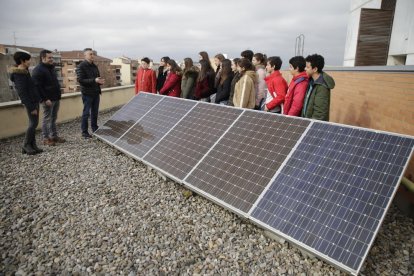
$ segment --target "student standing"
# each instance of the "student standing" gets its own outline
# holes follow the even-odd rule
[[[294,56],[289,61],[289,70],[293,77],[289,85],[284,104],[283,114],[293,116],[301,116],[301,113],[303,106],[304,99],[308,85],[309,81],[308,75],[305,71],[306,62],[303,56]]]
[[[237,68],[238,68],[238,63],[239,63],[241,59],[239,58],[234,58],[232,61],[231,66],[233,74],[234,74],[231,84],[230,94],[229,95],[228,106],[234,106],[233,99],[234,95],[234,91],[236,83],[238,82],[241,76]]]
[[[167,63],[167,67],[168,73],[164,84],[160,91],[159,90],[160,94],[175,97],[180,97],[181,93],[181,85],[182,71],[181,69],[174,60],[170,59]]]
[[[276,113],[281,113],[286,94],[287,90],[287,82],[282,76],[279,70],[280,70],[282,64],[282,60],[277,56],[269,57],[267,63],[266,70],[270,75],[265,78],[266,83],[268,88],[267,91],[267,95],[264,106],[261,108],[265,111]]]
[[[157,84],[156,88],[157,92],[159,92],[163,86],[167,76],[168,72],[167,67],[167,62],[171,59],[167,56],[163,57],[162,57],[160,61],[160,65],[158,69],[157,80]]]
[[[221,63],[221,75],[217,88],[216,92],[215,103],[220,104],[227,105],[228,103],[229,98],[231,89],[231,85],[233,78],[234,74],[231,67],[231,61],[228,59],[224,59]]]
[[[184,61],[184,67],[182,79],[181,84],[181,98],[192,99],[193,99],[194,95],[194,91],[197,77],[198,75],[198,71],[199,71],[197,67],[193,65],[193,60],[190,58],[185,58]]]
[[[146,57],[145,57],[141,59],[141,64],[138,70],[137,69],[137,74],[135,82],[135,94],[137,94],[142,91],[143,92],[156,93],[156,75],[155,71],[150,68],[149,67],[150,63],[150,59]]]
[[[256,88],[256,109],[260,109],[263,100],[265,99],[267,86],[265,80],[264,80],[266,76],[266,57],[264,54],[260,53],[256,53],[253,57],[252,62],[255,67],[258,79],[258,84]]]
[[[29,125],[26,131],[24,142],[22,149],[22,153],[32,155],[44,151],[36,146],[35,132],[39,121],[39,103],[41,99],[35,86],[28,70],[31,60],[30,54],[23,52],[16,52],[13,57],[16,64],[15,66],[11,68],[10,75],[11,82],[14,82],[16,89],[22,103],[25,107],[29,121]]]
[[[240,80],[236,83],[235,88],[233,99],[233,103],[235,107],[239,107],[243,108],[254,109],[255,107],[255,88],[257,81],[256,73],[252,64],[250,60],[243,58],[238,65],[238,69],[241,75]]]
[[[215,75],[214,71],[210,65],[209,62],[203,59],[204,60],[200,60],[200,72],[197,78],[196,86],[195,88],[194,99],[196,100],[200,100],[205,102],[209,102],[210,100],[210,95],[214,93],[214,85]]]
[[[335,87],[335,83],[332,77],[326,73],[322,71],[324,67],[324,60],[323,56],[317,54],[306,56],[306,72],[310,79],[307,91],[305,96],[304,105],[302,113],[303,117],[326,121],[329,121],[330,97],[330,90]]]

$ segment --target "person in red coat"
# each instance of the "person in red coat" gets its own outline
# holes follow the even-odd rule
[[[159,90],[160,94],[170,96],[176,97],[180,97],[181,93],[181,85],[182,71],[181,69],[174,60],[170,59],[167,63],[167,67],[168,71],[169,71],[164,84],[160,91]]]
[[[265,111],[276,113],[281,113],[282,107],[285,100],[287,89],[287,83],[279,71],[282,65],[282,61],[279,57],[276,56],[268,58],[267,62],[266,71],[271,74],[264,79],[267,85],[268,90],[265,102],[261,109]]]
[[[306,64],[305,58],[301,56],[294,56],[289,61],[289,69],[293,77],[289,85],[288,91],[286,96],[284,105],[283,110],[283,114],[287,115],[300,117],[303,106],[305,96],[309,81],[308,75],[307,75],[305,70]]]
[[[155,71],[150,68],[149,69],[150,62],[149,58],[145,57],[146,58],[141,59],[141,65],[137,71],[137,74],[135,82],[135,94],[137,94],[142,91],[143,92],[157,93],[156,92],[156,75]]]

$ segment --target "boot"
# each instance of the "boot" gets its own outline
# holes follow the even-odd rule
[[[22,148],[22,153],[25,154],[32,155],[36,154],[36,150],[32,147],[33,146],[29,144],[25,144]]]
[[[42,153],[43,151],[43,149],[39,148],[36,143],[36,142],[35,140],[32,144],[32,148],[34,149],[36,153]]]

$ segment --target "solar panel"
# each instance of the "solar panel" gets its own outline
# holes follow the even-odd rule
[[[414,140],[410,138],[337,125],[314,122],[301,142],[273,181],[251,213],[253,220],[311,251],[342,268],[355,274],[359,271],[392,199],[408,159],[412,153]]]
[[[410,137],[334,124],[192,101],[144,93],[140,93],[116,113],[95,133],[98,137],[212,200],[266,228],[348,272],[357,274],[362,266],[386,213],[408,161],[413,152],[414,138]]]
[[[135,124],[135,122],[147,112],[162,99],[162,97],[149,93],[142,92],[132,98],[129,102],[120,109],[103,125],[93,134],[101,139],[111,144],[112,144],[126,132],[129,128]]]
[[[181,181],[207,152],[229,127],[242,112],[242,110],[211,104],[200,102],[149,152],[144,157],[144,161],[161,170],[166,174],[175,179]]]
[[[139,158],[142,158],[165,134],[195,106],[198,103],[194,101],[184,101],[174,97],[165,97],[159,102],[155,108],[151,110],[144,116],[114,144],[121,149]]]
[[[247,213],[269,182],[279,167],[283,162],[305,130],[310,121],[304,120],[297,120],[291,117],[281,116],[273,114],[246,110],[222,138],[185,180],[185,184],[192,186],[235,208],[243,213]]]

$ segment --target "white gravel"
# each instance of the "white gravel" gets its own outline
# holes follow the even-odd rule
[[[97,139],[83,140],[80,136],[80,121],[76,120],[59,126],[60,134],[69,141],[55,147],[44,147],[45,153],[34,156],[21,155],[22,136],[0,141],[0,186],[0,275],[39,275],[62,274],[67,275],[104,274],[152,275],[167,274],[200,275],[339,275],[344,273],[323,261],[302,255],[299,250],[286,243],[281,244],[265,236],[263,230],[196,194],[186,199],[183,195],[184,188],[176,183],[162,179],[139,162],[130,158]],[[392,206],[362,269],[362,275],[414,275],[414,222]],[[113,111],[99,116],[101,123],[110,117]],[[37,133],[38,142],[42,137]]]

